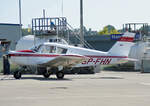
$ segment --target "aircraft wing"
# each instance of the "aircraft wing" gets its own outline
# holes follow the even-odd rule
[[[86,61],[90,58],[85,56],[79,55],[62,55],[60,56],[59,56],[50,61],[49,61],[45,63],[44,63],[38,65],[53,67],[63,66],[64,67],[71,67],[75,65],[84,62],[82,61]]]

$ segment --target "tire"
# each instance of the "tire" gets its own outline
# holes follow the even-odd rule
[[[56,73],[57,79],[63,79],[64,77],[64,73],[61,71],[59,71]]]
[[[15,71],[14,74],[14,78],[16,79],[20,79],[21,77],[21,72],[17,71]]]
[[[43,73],[44,78],[49,78],[50,76],[50,74],[46,72]]]

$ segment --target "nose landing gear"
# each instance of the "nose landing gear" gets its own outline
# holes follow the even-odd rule
[[[14,78],[16,79],[20,79],[22,75],[20,71],[15,71],[14,74]]]

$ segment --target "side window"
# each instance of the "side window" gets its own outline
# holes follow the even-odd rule
[[[67,49],[59,47],[57,47],[57,53],[60,54],[66,54],[67,50]]]
[[[54,46],[44,45],[40,45],[38,49],[38,52],[43,53],[56,53],[56,47]]]
[[[56,53],[56,47],[54,46],[50,46],[49,51],[49,53]]]
[[[46,45],[44,49],[44,53],[49,53],[50,51],[50,46]]]

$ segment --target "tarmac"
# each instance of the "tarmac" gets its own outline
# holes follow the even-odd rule
[[[12,75],[6,76],[0,75],[0,106],[150,106],[150,74],[142,74],[138,72],[110,72],[108,71],[106,72],[103,71],[100,73],[88,75],[66,75],[64,80],[57,80],[54,74],[48,79],[44,79],[43,76],[37,75],[23,75],[23,78],[19,80],[14,79]]]

